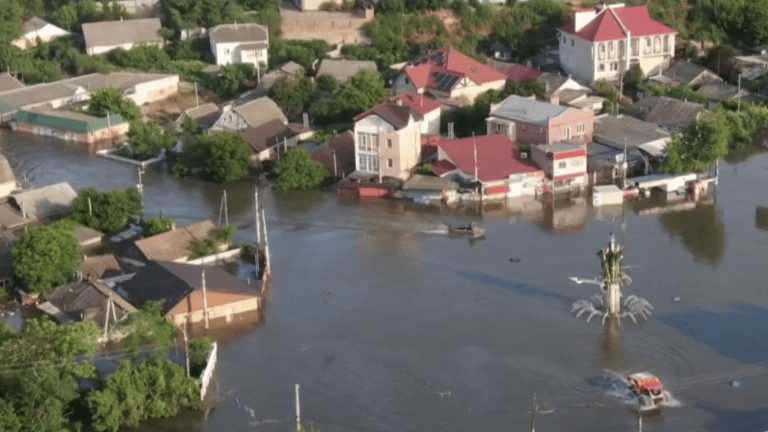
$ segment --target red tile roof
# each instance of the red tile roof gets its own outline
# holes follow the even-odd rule
[[[440,160],[432,163],[432,172],[439,176],[441,176],[449,172],[453,171],[458,168],[449,161],[445,160]]]
[[[422,94],[412,93],[401,93],[397,95],[397,100],[402,101],[403,105],[407,106],[412,110],[422,115],[422,116],[435,110],[441,108],[441,104],[431,97]]]
[[[504,74],[510,79],[516,82],[521,83],[533,79],[538,78],[543,75],[542,71],[520,64],[513,64],[505,69]]]
[[[405,74],[413,83],[416,88],[431,88],[447,90],[453,87],[458,80],[465,77],[477,84],[481,84],[507,79],[504,75],[496,70],[449,47],[444,47],[425,54],[410,63],[404,70]]]
[[[377,115],[390,124],[397,130],[403,129],[405,127],[410,123],[410,118],[412,117],[416,120],[421,120],[422,117],[420,113],[412,111],[406,104],[400,105],[394,102],[385,101],[357,115],[352,119],[356,122],[365,118],[371,115]]]
[[[592,42],[598,42],[622,39],[626,37],[625,29],[630,32],[632,37],[668,34],[677,33],[675,30],[653,19],[645,5],[639,6],[607,7],[600,11],[595,18],[577,32],[575,30],[575,24],[573,20],[560,28],[561,31]]]
[[[519,149],[515,143],[505,135],[499,134],[493,134],[483,136],[441,141],[438,145],[454,165],[468,175],[474,175],[475,170],[473,141],[474,139],[477,150],[477,169],[479,181],[486,182],[507,179],[510,175],[530,172],[541,171],[531,160],[521,158]]]

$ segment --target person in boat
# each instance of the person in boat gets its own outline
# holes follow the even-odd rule
[[[477,226],[474,222],[470,222],[469,227],[468,225],[467,230],[471,232],[475,232],[476,231],[478,227]]]

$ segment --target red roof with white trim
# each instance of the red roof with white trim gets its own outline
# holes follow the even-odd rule
[[[397,95],[397,100],[402,101],[403,105],[408,106],[413,111],[417,112],[423,116],[437,109],[441,109],[441,104],[431,97],[423,94],[412,93],[408,92],[409,93],[401,93]]]
[[[646,5],[640,6],[606,7],[599,11],[595,17],[577,32],[575,30],[575,19],[561,27],[561,31],[592,42],[601,42],[626,38],[628,30],[632,37],[675,34],[677,31],[652,18]]]
[[[533,79],[541,77],[544,73],[542,71],[532,68],[522,64],[512,64],[504,70],[504,74],[510,79],[516,82],[521,83]]]
[[[475,168],[474,146],[477,150],[477,169],[478,177],[481,182],[488,182],[508,179],[510,175],[542,171],[529,159],[522,159],[517,145],[504,134],[492,134],[482,136],[440,141],[438,145],[448,158],[451,163],[466,174],[474,176]]]
[[[450,47],[444,47],[424,54],[404,67],[404,72],[416,88],[431,88],[446,91],[450,90],[460,79],[467,78],[479,85],[490,82],[506,80],[506,76],[492,68]]]

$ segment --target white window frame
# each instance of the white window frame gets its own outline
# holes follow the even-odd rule
[[[563,138],[566,139],[566,140],[571,138],[571,128],[568,126],[566,126],[563,130]]]

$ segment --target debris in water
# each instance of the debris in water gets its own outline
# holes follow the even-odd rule
[[[735,388],[739,388],[743,385],[742,384],[740,381],[736,380],[731,380],[730,383],[731,387]]]
[[[678,296],[676,296],[671,299],[675,302],[681,302],[682,299]]]
[[[439,395],[441,399],[445,396],[451,396],[451,391],[445,391],[443,392],[438,392]]]
[[[517,263],[521,261],[521,258],[515,257],[517,258],[509,258],[509,261],[512,263]]]

